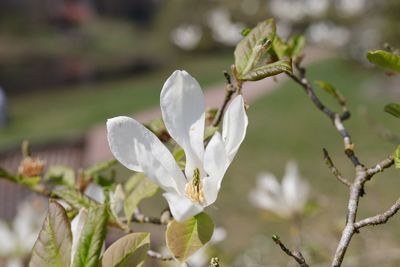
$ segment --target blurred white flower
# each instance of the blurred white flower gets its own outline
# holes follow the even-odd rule
[[[307,35],[310,41],[314,43],[327,45],[339,47],[345,45],[349,41],[350,37],[350,31],[343,27],[338,26],[333,23],[329,22],[320,22],[311,25],[307,31]]]
[[[279,19],[285,21],[296,22],[300,21],[306,17],[320,17],[325,13],[329,6],[329,0],[271,0],[270,3],[270,9],[273,15]]]
[[[239,148],[245,136],[248,121],[244,106],[244,101],[241,95],[234,98],[227,109],[223,119],[222,135],[217,131],[210,140],[205,149],[204,144],[205,114],[205,102],[203,93],[197,81],[185,71],[175,71],[164,84],[160,98],[163,121],[170,135],[184,151],[186,160],[185,171],[181,170],[171,153],[163,143],[150,131],[134,119],[121,116],[107,120],[108,141],[112,152],[116,159],[129,169],[144,173],[165,191],[163,195],[167,200],[173,217],[178,221],[182,221],[202,212],[205,207],[214,203],[220,190],[223,177]]]
[[[354,16],[359,14],[365,9],[366,5],[366,0],[337,0],[339,1],[335,1],[336,7],[339,11],[341,13],[348,16]]]
[[[23,261],[26,256],[30,254],[41,228],[43,221],[45,217],[46,205],[43,200],[35,199],[30,199],[23,202],[18,205],[17,214],[10,228],[4,221],[0,221],[0,257],[7,258],[6,267],[15,267],[24,266]]]
[[[208,24],[212,31],[212,35],[215,41],[216,41],[229,46],[233,46],[237,44],[242,38],[241,31],[245,28],[244,24],[239,22],[235,23],[232,22],[228,10],[219,8],[210,12],[208,19]]]
[[[202,35],[202,30],[200,26],[192,24],[183,24],[175,28],[171,33],[170,38],[172,42],[180,48],[186,50],[191,50],[195,49],[198,45],[201,39]]]
[[[252,204],[259,208],[271,211],[283,218],[290,218],[293,216],[302,212],[307,202],[309,195],[309,184],[305,181],[301,180],[296,162],[289,161],[286,166],[286,170],[283,178],[281,184],[279,184],[276,178],[273,174],[267,173],[260,174],[257,179],[257,187],[249,193],[249,198]]]

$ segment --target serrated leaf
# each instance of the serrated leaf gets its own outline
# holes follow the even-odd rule
[[[367,57],[370,62],[380,67],[394,71],[399,72],[400,72],[400,56],[394,54],[383,50],[378,50],[374,51],[370,51],[367,53]]]
[[[240,80],[245,81],[255,81],[259,80],[285,72],[286,73],[292,73],[292,69],[291,60],[289,59],[283,59],[273,63],[262,66],[254,69],[250,71],[242,76],[239,77]]]
[[[72,267],[97,267],[99,264],[102,249],[106,234],[106,229],[108,218],[108,210],[106,205],[95,208],[90,208],[88,212],[88,217],[85,225],[83,228],[72,265]]]
[[[75,174],[73,169],[69,167],[60,165],[55,165],[57,166],[51,166],[47,172],[45,176],[45,180],[50,183],[52,184],[61,185],[65,185],[71,187],[73,187],[75,183]]]
[[[238,43],[234,52],[236,70],[240,76],[245,74],[257,65],[258,61],[262,55],[270,48],[275,37],[276,25],[274,19],[269,19],[259,23],[255,28],[254,28]]]
[[[400,104],[394,103],[389,103],[391,104],[387,104],[384,108],[384,111],[398,118],[400,118]]]
[[[68,219],[65,211],[61,205],[54,201],[50,201],[49,206],[49,210],[46,218],[32,251],[32,255],[30,260],[29,267],[70,267],[70,259],[72,240],[72,236]]]
[[[73,189],[71,189],[65,188],[67,189],[62,189],[53,191],[53,195],[54,195],[64,200],[73,207],[78,210],[83,207],[85,208],[96,207],[98,204],[85,195],[78,191]]]
[[[177,260],[182,263],[207,243],[211,239],[214,229],[214,224],[211,218],[205,213],[201,213],[183,222],[178,222],[174,220],[169,223],[167,227],[166,234],[166,240],[167,246]]]
[[[399,145],[396,150],[394,156],[395,168],[400,168],[400,145]]]
[[[133,233],[125,236],[121,238],[112,244],[105,252],[102,259],[102,267],[121,267],[126,266],[133,267],[142,266],[146,258],[147,254],[150,244],[150,233]]]
[[[304,36],[302,35],[294,35],[289,39],[288,44],[290,48],[290,56],[293,57],[298,56],[302,51],[305,46],[306,40]]]
[[[129,224],[132,216],[141,201],[146,198],[150,197],[157,193],[158,189],[159,189],[158,185],[153,182],[149,179],[142,173],[137,173],[130,178],[125,184],[124,186],[126,197],[124,204],[124,212]]]

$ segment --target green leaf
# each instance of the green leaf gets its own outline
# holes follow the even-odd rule
[[[282,59],[289,56],[289,47],[279,36],[275,36],[275,38],[273,42],[272,47],[275,53],[279,59]]]
[[[116,160],[112,160],[104,162],[97,164],[96,164],[90,167],[84,171],[84,174],[89,177],[93,176],[109,169],[113,166],[117,164],[119,162]]]
[[[394,71],[399,72],[400,72],[400,56],[394,54],[386,51],[381,50],[377,50],[375,51],[370,51],[367,53],[367,57],[370,62],[380,67]]]
[[[72,242],[72,236],[68,219],[64,208],[56,202],[50,200],[48,213],[37,240],[33,248],[32,255],[30,260],[29,267],[70,267],[70,258]]]
[[[73,169],[69,167],[65,166],[58,165],[56,166],[51,166],[47,172],[45,176],[45,181],[46,181],[52,184],[61,185],[65,185],[70,187],[74,187],[75,183],[75,174]]]
[[[269,19],[260,23],[254,28],[238,43],[234,52],[236,70],[240,76],[245,74],[257,65],[258,62],[262,55],[270,48],[275,37],[276,25],[274,19]]]
[[[9,173],[9,172],[2,168],[0,168],[0,178],[4,178],[12,181],[16,181],[17,180],[16,176],[13,175]]]
[[[124,185],[124,190],[127,196],[124,202],[124,212],[129,224],[132,216],[139,204],[143,199],[150,197],[157,193],[158,189],[159,189],[158,185],[153,182],[146,177],[143,173],[137,173],[130,178]]]
[[[133,233],[125,236],[121,238],[111,245],[105,252],[102,259],[102,267],[119,267],[128,266],[133,267],[142,266],[146,258],[147,254],[150,244],[150,233]]]
[[[64,200],[73,207],[78,210],[83,207],[86,208],[95,207],[99,205],[95,201],[90,199],[90,198],[78,191],[73,189],[59,189],[61,190],[57,190],[53,191],[53,195],[54,195]]]
[[[395,164],[395,168],[400,168],[400,145],[399,145],[396,150],[395,152],[394,159]]]
[[[24,176],[17,176],[16,179],[17,179],[16,182],[22,185],[24,185],[30,188],[32,188],[39,184],[42,178],[39,176],[26,177]]]
[[[176,259],[182,263],[190,256],[207,243],[211,239],[214,229],[214,224],[212,220],[206,213],[201,213],[183,222],[178,222],[174,220],[168,224],[166,232],[166,242],[169,249],[173,254]]]
[[[267,77],[273,76],[279,74],[283,72],[288,73],[292,73],[292,69],[291,60],[289,59],[283,59],[273,63],[262,66],[254,69],[250,71],[244,75],[238,78],[243,81],[255,81],[263,79]]]
[[[394,103],[389,103],[391,104],[387,104],[384,108],[384,111],[398,118],[400,118],[400,104]]]
[[[302,51],[305,46],[306,40],[304,36],[302,35],[294,35],[289,39],[288,44],[290,48],[290,56],[293,57],[298,56]]]
[[[106,229],[108,218],[108,209],[106,205],[96,208],[90,208],[88,212],[88,217],[85,225],[82,230],[77,249],[73,262],[72,267],[96,267],[99,265],[99,261],[101,254],[102,249],[106,234]]]

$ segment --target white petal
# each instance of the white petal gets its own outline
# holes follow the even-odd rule
[[[182,197],[176,194],[172,193],[164,193],[163,195],[166,199],[169,205],[170,210],[172,214],[176,221],[181,222],[189,218],[194,216],[203,211],[203,207],[201,205],[193,203],[192,201],[185,197]]]
[[[117,219],[121,217],[123,213],[124,208],[125,194],[123,188],[121,184],[118,184],[116,187],[115,191],[109,193],[110,197],[110,208],[113,214]]]
[[[205,103],[204,96],[197,81],[185,71],[181,71],[177,70],[171,75],[165,83],[162,89],[160,100],[162,115],[166,128],[173,139],[185,150],[186,162],[185,172],[188,179],[192,178],[194,169],[199,168],[201,172],[204,150],[203,137],[204,139],[205,109]]]
[[[176,161],[168,150],[155,135],[134,119],[127,117],[115,117],[107,121],[108,141],[112,152],[116,159],[120,161],[123,165],[132,170],[136,171],[143,172],[151,179],[160,185],[164,190],[171,191],[178,191],[183,192],[186,182],[184,175],[177,165]]]
[[[71,225],[72,238],[71,257],[71,265],[72,265],[78,246],[80,237],[84,226],[87,220],[88,214],[86,209],[82,208],[81,208],[78,215],[72,220]]]
[[[202,179],[203,185],[203,190],[207,205],[214,203],[217,198],[218,193],[221,187],[222,179],[229,165],[229,161],[226,153],[225,148],[221,135],[217,131],[208,144],[205,152],[204,159],[204,169],[208,176]]]
[[[228,156],[231,162],[232,161],[242,142],[245,136],[248,123],[248,119],[246,113],[244,105],[244,101],[241,95],[239,95],[232,101],[227,110],[224,116],[223,123],[223,127],[222,134]]]
[[[5,222],[1,221],[0,222],[0,241],[1,239],[0,246],[0,256],[6,256],[10,254],[16,250],[17,240],[17,234],[13,233]]]
[[[285,199],[287,203],[293,210],[300,211],[304,206],[307,200],[308,196],[309,189],[308,184],[302,181],[300,177],[297,164],[291,161],[287,163],[285,175],[282,181],[282,186]]]
[[[23,259],[19,258],[11,258],[10,260],[9,258],[7,262],[6,260],[6,264],[5,267],[23,267],[24,265]]]
[[[94,183],[92,183],[88,185],[84,192],[87,196],[101,204],[105,203],[104,202],[104,193],[102,187]]]

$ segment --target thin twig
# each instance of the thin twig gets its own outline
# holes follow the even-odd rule
[[[372,225],[372,226],[386,223],[387,221],[399,211],[400,207],[400,197],[388,210],[381,214],[376,215],[359,221],[354,224],[355,229],[358,230],[363,227],[370,225]]]
[[[164,225],[168,224],[169,220],[167,219],[163,219],[163,213],[160,217],[155,217],[147,216],[141,213],[142,212],[138,209],[136,209],[136,210],[133,214],[131,220],[133,221],[131,222],[142,223],[147,223],[159,225]]]
[[[292,251],[285,246],[277,235],[273,235],[272,238],[275,243],[280,246],[281,250],[291,257],[302,267],[309,267],[309,266],[306,262],[305,258],[304,257],[301,253],[300,251]]]
[[[241,86],[241,82],[237,82],[237,86],[233,85],[231,79],[230,75],[225,71],[224,72],[224,76],[226,80],[225,93],[225,94],[224,100],[216,115],[212,124],[213,127],[217,127],[220,123],[222,119],[225,109],[227,105],[231,99],[234,93],[240,91]]]
[[[351,183],[345,178],[344,178],[340,172],[334,164],[328,153],[328,151],[324,148],[323,147],[324,159],[327,166],[328,166],[332,173],[340,182],[349,187],[351,186]]]
[[[367,170],[367,174],[370,178],[371,177],[376,174],[383,171],[385,169],[391,167],[394,163],[394,159],[393,155],[390,155],[390,156],[374,166],[368,169]]]
[[[174,260],[174,257],[172,256],[167,256],[163,255],[160,253],[150,250],[148,250],[147,253],[148,257],[158,260],[163,261],[170,261]]]

